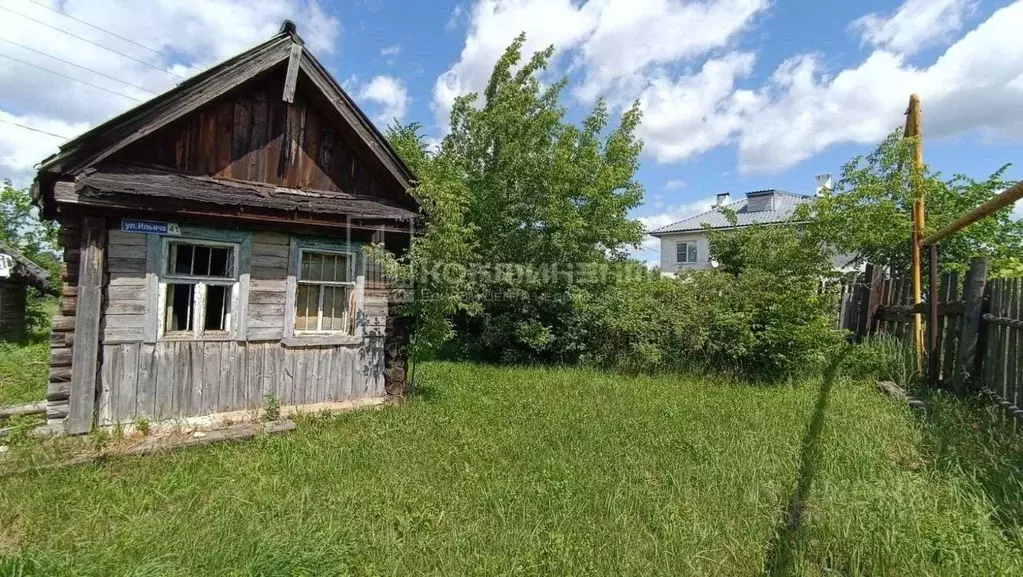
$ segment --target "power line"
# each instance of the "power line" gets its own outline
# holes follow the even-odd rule
[[[0,119],[0,122],[8,124],[19,127],[24,129],[43,134],[58,138],[65,140],[69,140],[69,138],[61,135],[49,132],[18,123],[9,121],[8,120]]]
[[[169,58],[171,56],[135,41],[76,17],[68,13],[47,5],[37,0],[28,0],[31,2],[46,9],[76,21],[97,30],[105,33],[154,53],[155,54]]]
[[[184,77],[137,58],[113,49],[78,35],[72,33],[42,21],[25,15],[0,5],[0,10],[6,11],[42,25],[87,43],[142,64],[146,66],[176,77],[180,79],[184,79]]]
[[[100,76],[104,77],[137,89],[154,94],[158,93],[149,89],[106,74],[77,64],[59,57],[37,50],[0,37],[0,42],[5,42],[21,48],[61,62]]]
[[[90,83],[74,77],[66,75],[32,63],[15,58],[5,54],[0,53],[0,57],[6,58],[15,62],[36,68],[44,71],[97,89],[138,102],[143,102],[140,99]]]

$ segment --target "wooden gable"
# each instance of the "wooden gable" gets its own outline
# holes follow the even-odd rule
[[[175,88],[91,130],[61,147],[60,152],[43,162],[35,187],[47,217],[54,213],[54,187],[56,182],[76,180],[93,170],[126,165],[158,167],[181,174],[375,198],[416,212],[418,203],[406,192],[413,182],[414,176],[374,125],[303,44],[288,21],[279,34],[264,43],[190,79]]]
[[[341,192],[384,199],[405,206],[414,206],[404,189],[371,153],[367,145],[352,128],[330,108],[305,74],[298,77],[292,104],[281,98],[286,76],[286,70],[281,68],[246,83],[234,91],[194,111],[122,150],[110,159],[120,163],[158,166],[188,174],[271,184],[283,187]]]

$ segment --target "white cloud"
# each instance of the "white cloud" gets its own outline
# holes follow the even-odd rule
[[[87,123],[69,123],[38,116],[17,116],[0,110],[0,178],[12,178],[17,186],[28,184],[25,176],[31,173],[39,162],[54,152],[64,139],[23,128],[16,125],[27,126],[63,137],[73,136],[83,131],[88,127]]]
[[[404,82],[400,79],[389,76],[381,75],[375,77],[358,91],[359,97],[374,102],[380,107],[380,111],[376,118],[377,123],[385,125],[396,119],[400,121],[404,116],[411,100]]]
[[[446,128],[450,111],[457,96],[480,91],[484,88],[496,62],[510,43],[524,30],[528,36],[522,51],[527,55],[553,44],[560,51],[576,44],[594,29],[599,7],[596,2],[589,2],[580,6],[573,5],[572,0],[481,0],[470,10],[469,27],[464,47],[457,62],[439,76],[435,84],[432,105],[439,126]]]
[[[676,162],[718,146],[727,141],[744,124],[744,116],[756,102],[756,96],[749,91],[735,90],[735,80],[749,75],[753,67],[755,56],[751,53],[731,53],[719,59],[708,60],[699,72],[675,78],[660,75],[653,78],[638,97],[645,117],[637,132],[658,162]]]
[[[526,55],[553,44],[556,50],[555,57],[570,52],[570,69],[582,72],[583,82],[573,91],[576,97],[587,103],[605,96],[614,104],[626,103],[646,93],[648,100],[655,100],[669,91],[671,85],[685,85],[691,89],[703,88],[687,82],[691,73],[674,74],[670,69],[729,44],[743,31],[749,29],[755,17],[768,7],[770,0],[712,0],[677,2],[669,0],[590,0],[584,3],[565,0],[481,0],[471,9],[466,40],[459,58],[435,83],[432,106],[440,129],[445,130],[452,104],[457,96],[483,90],[498,58],[517,35],[524,31],[528,38],[523,50]],[[661,151],[659,140],[648,144],[648,149],[661,159],[679,156],[680,150]],[[654,135],[670,128],[660,125],[655,112],[644,121]],[[709,109],[687,111],[691,115],[700,116],[715,112],[716,100]],[[705,75],[701,80],[717,81]],[[693,150],[705,149],[701,144]]]
[[[667,0],[608,0],[600,12],[596,27],[582,45],[575,65],[586,70],[586,78],[574,93],[584,101],[590,102],[603,95],[622,93],[627,99],[648,83],[652,68],[665,64],[681,62],[701,56],[728,43],[752,24],[753,17],[767,8],[769,0],[707,0],[700,2],[674,2]]]
[[[399,54],[402,49],[401,45],[393,45],[381,49],[380,54],[383,56],[395,56]]]
[[[153,0],[142,11],[130,0],[49,0],[49,6],[162,52],[158,55],[30,2],[4,3],[15,11],[182,76],[189,75],[274,36],[285,17],[294,20],[309,49],[321,53],[332,51],[341,28],[338,20],[325,14],[316,0],[268,0],[254,4],[240,0]],[[136,88],[5,43],[4,54],[131,97],[127,99],[6,59],[0,59],[0,113],[17,116],[33,127],[72,136],[173,86],[181,79],[10,13],[5,13],[3,38],[141,87]],[[0,137],[3,159],[0,178],[8,176],[22,184],[31,178],[31,166],[56,150],[57,139],[4,125]],[[49,144],[39,148],[42,138],[49,139]]]
[[[683,180],[677,179],[673,179],[665,182],[663,188],[666,190],[680,190],[686,187],[686,182]]]
[[[975,0],[906,0],[895,13],[889,16],[873,13],[864,16],[851,23],[850,28],[862,34],[863,42],[902,54],[912,54],[927,46],[946,39],[953,33],[959,31],[963,26],[965,18],[975,7]]]
[[[940,138],[975,130],[997,138],[1023,138],[1023,44],[1017,40],[1023,23],[1023,1],[1001,9],[952,45],[931,65],[920,69],[906,62],[902,56],[883,50],[874,51],[862,64],[830,76],[823,72],[820,56],[802,55],[790,59],[777,69],[767,86],[757,92],[757,99],[740,130],[739,145],[741,171],[777,171],[786,169],[836,143],[874,144],[902,123],[910,92],[920,92],[923,108],[923,130],[926,138]]]

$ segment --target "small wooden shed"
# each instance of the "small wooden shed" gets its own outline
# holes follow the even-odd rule
[[[35,287],[42,291],[47,289],[48,274],[44,269],[25,257],[18,250],[0,242],[0,339],[16,340],[25,337],[27,330],[26,314],[28,291],[29,287]]]
[[[142,418],[155,422],[260,408],[272,394],[283,407],[378,399],[405,393],[404,333],[384,277],[362,248],[372,242],[400,255],[409,246],[420,212],[407,191],[415,177],[378,130],[304,44],[288,20],[277,35],[70,141],[41,165],[33,190],[45,217],[58,220],[65,261],[61,315],[53,320],[48,419],[73,434]]]

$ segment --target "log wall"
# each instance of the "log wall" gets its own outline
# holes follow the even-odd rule
[[[80,258],[81,226],[79,221],[70,218],[61,220],[58,240],[64,251],[63,262],[61,267],[62,291],[58,314],[52,319],[51,330],[49,379],[47,393],[47,418],[50,425],[60,425],[68,415],[75,326]]]
[[[27,303],[27,286],[12,279],[0,279],[0,338],[18,339],[24,336],[26,331],[26,320],[25,315]]]

